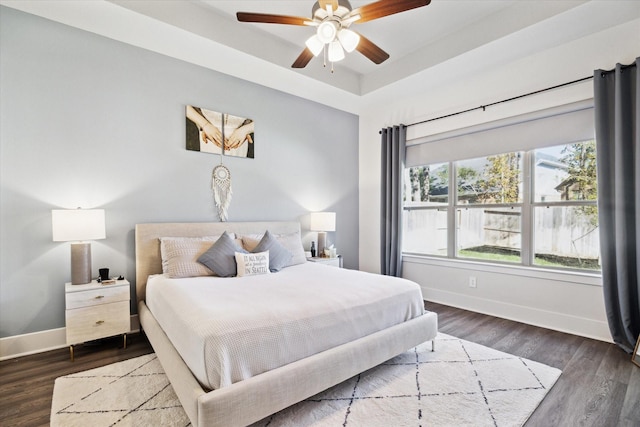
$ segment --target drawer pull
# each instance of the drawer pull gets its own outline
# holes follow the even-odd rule
[[[98,296],[97,296],[93,299],[100,299],[104,298],[104,295],[100,295]]]
[[[104,323],[104,320],[98,320],[97,322],[96,320],[96,325],[100,325]]]

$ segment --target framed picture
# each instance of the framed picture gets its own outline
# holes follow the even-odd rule
[[[640,336],[639,336],[633,353],[632,356],[632,362],[638,366],[640,366]]]
[[[186,105],[186,149],[190,150],[237,157],[254,158],[254,123],[252,119],[214,111],[196,106]]]

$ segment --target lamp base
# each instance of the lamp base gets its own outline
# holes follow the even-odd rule
[[[318,239],[317,237],[318,243],[318,256],[320,257],[324,257],[324,250],[326,246],[326,239],[327,233],[325,232],[318,232]]]
[[[91,283],[91,247],[90,243],[71,243],[71,281],[72,285]]]

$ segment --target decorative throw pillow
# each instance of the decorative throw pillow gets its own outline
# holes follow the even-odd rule
[[[215,275],[213,271],[197,261],[200,256],[209,249],[214,242],[218,240],[220,236],[205,236],[201,237],[160,237],[160,244],[161,256],[163,273],[172,278],[207,276]]]
[[[268,251],[269,257],[269,268],[271,272],[278,272],[284,267],[288,266],[292,257],[292,253],[282,245],[272,233],[267,230],[260,241],[251,251],[253,253],[263,252]]]
[[[300,231],[295,233],[283,234],[277,235],[276,237],[280,243],[292,253],[292,258],[289,265],[305,264],[307,261],[302,243]]]
[[[268,250],[263,252],[251,253],[235,252],[235,260],[237,264],[237,276],[239,277],[266,274],[270,273],[269,266],[269,254]]]
[[[237,275],[237,270],[235,256],[235,252],[246,253],[246,251],[238,245],[234,239],[225,231],[219,239],[205,252],[198,258],[198,262],[203,264],[210,269],[217,275],[221,277],[231,277]]]
[[[277,241],[292,254],[292,258],[290,260],[285,266],[286,267],[293,265],[301,264],[306,262],[306,258],[302,244],[300,232],[293,232],[295,233],[281,234],[273,234]],[[242,235],[241,238],[243,243],[243,247],[248,251],[253,251],[254,249],[263,237],[261,234],[251,234],[247,235]]]

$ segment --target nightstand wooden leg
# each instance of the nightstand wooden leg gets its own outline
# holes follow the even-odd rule
[[[70,359],[73,363],[74,361],[74,350],[73,345],[71,345],[69,347],[70,355]]]
[[[125,334],[127,333],[123,334],[123,348],[126,349],[127,341],[127,334]]]

